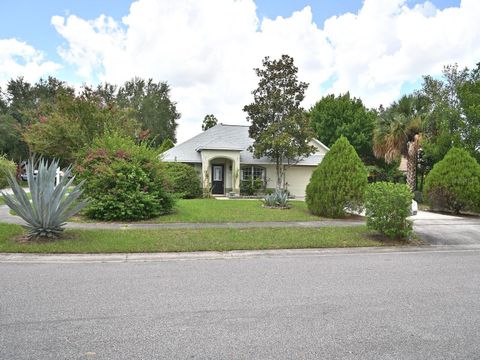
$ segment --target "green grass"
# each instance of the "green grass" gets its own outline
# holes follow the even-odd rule
[[[291,208],[284,210],[263,208],[260,200],[225,200],[203,199],[184,200],[178,200],[172,213],[167,215],[162,216],[143,222],[152,223],[171,223],[176,222],[199,223],[249,222],[283,221],[317,221],[323,219],[309,213],[306,203],[302,201],[291,201]],[[95,222],[82,216],[74,218],[71,221],[80,222]]]
[[[372,237],[373,233],[364,226],[347,227],[303,228],[268,228],[234,229],[159,229],[93,230],[69,230],[65,232],[66,239],[47,242],[40,242],[20,243],[15,239],[24,232],[19,225],[0,224],[0,252],[47,253],[101,253],[134,252],[161,252],[212,251],[276,249],[316,248],[382,246],[387,244]]]

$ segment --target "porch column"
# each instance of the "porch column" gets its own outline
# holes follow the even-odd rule
[[[210,187],[211,186],[210,175],[210,159],[206,156],[204,156],[203,151],[201,155],[202,161],[202,172],[201,176],[202,182],[202,188],[206,189]]]
[[[233,192],[237,193],[238,195],[240,192],[240,153],[236,154],[235,155],[232,160],[232,188]]]

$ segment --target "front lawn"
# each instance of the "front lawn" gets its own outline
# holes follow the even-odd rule
[[[146,221],[149,223],[170,223],[177,222],[200,223],[248,222],[285,221],[317,221],[323,219],[309,213],[306,203],[302,201],[291,201],[291,208],[286,210],[263,208],[261,200],[225,200],[203,199],[184,200],[182,199],[177,201],[173,213]],[[72,221],[93,221],[82,217],[77,217]]]
[[[115,253],[138,252],[178,252],[201,251],[253,250],[266,249],[284,249],[382,246],[387,244],[372,237],[373,233],[364,226],[346,227],[302,228],[262,228],[240,229],[146,229],[106,230],[69,230],[64,234],[68,239],[46,242],[19,243],[16,238],[24,232],[19,225],[0,224],[0,252],[49,253]]]
[[[286,210],[263,208],[261,200],[224,200],[202,199],[196,199],[192,200],[179,200],[175,206],[174,213],[157,218],[153,221],[158,223],[169,222],[196,222],[200,223],[213,222],[248,222],[255,221],[259,222],[272,221],[311,221],[320,220],[320,218],[309,213],[306,203],[302,201],[291,201],[291,208]]]

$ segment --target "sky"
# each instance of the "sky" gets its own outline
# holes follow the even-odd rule
[[[263,56],[276,58],[284,54],[292,55],[299,70],[299,79],[310,83],[303,105],[307,110],[324,95],[350,92],[353,96],[360,97],[368,107],[386,106],[404,94],[419,88],[424,74],[439,76],[444,65],[456,63],[473,68],[480,58],[480,0],[195,0],[44,0],[0,0],[0,86],[4,86],[9,79],[20,76],[31,82],[50,75],[62,79],[79,88],[84,83],[95,85],[103,81],[119,84],[136,76],[168,82],[171,88],[171,97],[182,115],[176,137],[181,142],[201,131],[201,123],[205,114],[214,114],[221,122],[229,124],[247,124],[242,107],[252,101],[251,93],[258,81],[252,68],[260,67]]]

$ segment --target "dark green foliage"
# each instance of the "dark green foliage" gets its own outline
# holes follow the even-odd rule
[[[463,210],[480,211],[480,166],[477,162],[466,150],[458,148],[452,148],[441,161],[435,164],[433,168],[427,176],[425,181],[424,192],[425,197],[435,209],[452,211],[458,213]]]
[[[361,160],[353,147],[346,138],[341,136],[334,144],[321,162],[314,171],[306,190],[306,201],[310,212],[316,215],[324,216],[334,218],[346,216],[346,209],[357,210],[362,209],[365,190],[367,183],[367,171]]]
[[[73,96],[75,90],[63,82],[53,77],[48,77],[48,80],[40,79],[36,84],[31,84],[27,82],[21,77],[15,79],[11,79],[8,83],[5,91],[0,93],[0,135],[0,153],[5,153],[10,158],[18,162],[28,159],[29,154],[29,150],[27,145],[22,136],[23,132],[32,124],[50,114],[55,106],[56,100],[58,96]]]
[[[67,96],[62,95],[57,97],[55,107],[46,115],[38,119],[28,127],[23,136],[29,147],[33,151],[46,157],[54,157],[60,159],[63,164],[75,163],[77,159],[77,153],[85,146],[91,143],[92,139],[102,136],[111,130],[134,137],[138,124],[133,120],[128,112],[114,107],[102,107],[97,97],[93,96]]]
[[[165,139],[159,148],[159,152],[162,153],[174,147],[175,145],[171,139],[167,138],[168,139]]]
[[[312,107],[308,113],[311,125],[314,130],[317,139],[329,147],[342,135],[346,137],[355,149],[363,161],[370,163],[373,161],[372,140],[374,126],[376,114],[365,107],[360,99],[353,97],[353,99],[348,92],[337,97],[334,94],[325,96]]]
[[[264,182],[259,178],[254,179],[251,176],[244,180],[241,180],[240,185],[240,191],[241,195],[246,195],[248,196],[257,195],[259,192],[264,186]]]
[[[480,146],[480,109],[479,105],[480,95],[480,62],[475,69],[469,70],[468,68],[460,69],[457,64],[445,66],[441,78],[429,76],[425,76],[421,92],[428,100],[430,109],[424,121],[424,132],[425,138],[422,145],[425,152],[425,157],[427,164],[430,168],[437,162],[442,159],[451,147],[457,147],[465,149],[480,162],[480,154],[478,150]]]
[[[178,198],[191,199],[196,198],[200,198],[202,195],[201,181],[193,166],[182,163],[164,163],[163,166],[165,173],[165,175],[169,183],[169,191],[173,193]]]
[[[276,188],[284,188],[285,169],[284,164],[293,164],[314,152],[314,147],[308,144],[314,136],[309,121],[300,105],[304,97],[308,84],[297,80],[298,69],[294,64],[294,59],[287,55],[283,55],[279,60],[272,60],[268,57],[264,58],[261,68],[254,69],[259,79],[258,87],[252,92],[254,96],[254,103],[244,106],[243,110],[248,114],[247,118],[251,123],[249,130],[249,136],[255,141],[251,147],[256,159],[265,156],[271,159],[276,165]]]
[[[378,231],[390,238],[400,238],[404,239],[411,235],[412,231],[412,222],[406,219],[411,215],[412,194],[408,186],[404,184],[396,184],[384,182],[377,182],[379,183],[370,184],[367,188],[365,199],[365,204],[367,220],[367,227]]]
[[[132,139],[116,134],[111,134],[94,140],[92,144],[84,149],[81,157],[82,161],[78,164],[77,169],[82,179],[86,179],[85,194],[91,198],[91,203],[86,210],[86,215],[93,219],[106,220],[143,220],[169,213],[173,206],[173,197],[167,192],[168,184],[162,165],[158,157],[158,153],[143,143],[137,145]]]
[[[148,131],[155,146],[159,146],[166,138],[171,139],[174,143],[176,140],[176,134],[177,120],[181,117],[176,108],[176,103],[170,99],[170,86],[165,82],[156,83],[151,79],[145,80],[136,78],[126,82],[122,87],[120,87],[117,94],[111,91],[107,92],[111,98],[115,98],[115,104],[122,109],[128,109],[132,111],[134,117],[144,130]],[[108,87],[106,83],[103,88]]]
[[[7,178],[9,173],[15,176],[16,167],[15,163],[9,160],[4,156],[6,155],[0,155],[0,189],[2,189],[8,186],[8,182]]]
[[[218,121],[216,117],[212,114],[208,114],[210,115],[206,115],[203,121],[202,126],[202,131],[205,131],[217,125]]]
[[[375,159],[374,165],[370,165],[366,166],[368,172],[368,176],[369,182],[379,182],[384,181],[398,183],[405,183],[405,174],[399,170],[400,161],[394,161],[389,164],[382,159]]]

